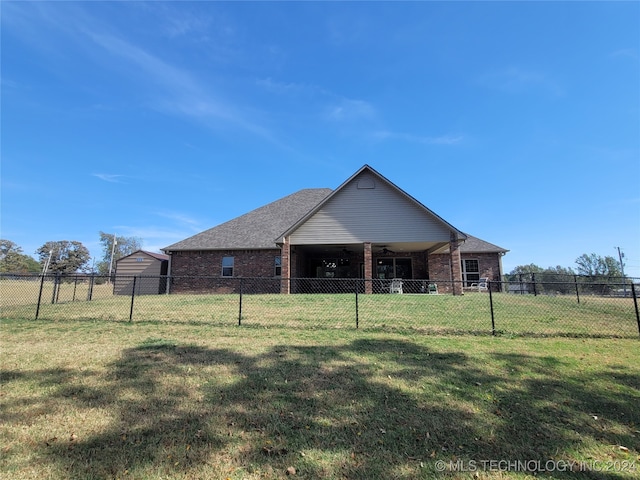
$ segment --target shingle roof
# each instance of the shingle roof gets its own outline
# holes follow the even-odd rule
[[[500,247],[467,234],[467,238],[464,243],[460,247],[460,251],[463,253],[505,253],[509,251]]]
[[[143,253],[157,259],[158,260],[169,260],[169,256],[164,254],[151,252],[149,251],[142,250],[138,250],[124,257],[121,257],[118,261],[138,254]]]
[[[274,240],[289,228],[331,193],[332,189],[322,188],[304,189],[299,191],[217,226],[162,249],[164,251],[199,250],[268,249],[278,248]]]
[[[143,252],[159,260],[169,260],[169,256],[164,254],[146,251],[143,250]]]

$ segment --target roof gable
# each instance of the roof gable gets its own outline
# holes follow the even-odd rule
[[[157,260],[162,261],[169,260],[169,256],[165,254],[151,252],[143,250],[138,250],[126,256],[120,258],[116,261],[122,261],[120,260],[126,259],[135,255],[138,255],[143,254],[151,257]]]
[[[465,239],[466,235],[454,227],[418,201],[391,182],[368,165],[365,165],[317,205],[306,215],[284,232],[278,240],[280,244],[286,236],[290,236],[292,244],[319,243],[399,242],[431,241],[448,242],[452,234],[457,238]]]

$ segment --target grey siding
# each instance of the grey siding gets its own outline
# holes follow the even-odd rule
[[[136,295],[144,295],[164,293],[166,283],[166,279],[159,277],[166,274],[166,270],[167,260],[161,260],[142,251],[138,251],[126,257],[119,259],[116,263],[116,275],[114,287],[114,294],[119,295],[131,295],[133,286],[133,277],[138,277],[136,280]]]
[[[376,243],[399,242],[449,242],[451,230],[442,220],[422,206],[368,171],[363,171],[331,198],[296,230],[291,235],[291,244],[334,244],[371,242]]]

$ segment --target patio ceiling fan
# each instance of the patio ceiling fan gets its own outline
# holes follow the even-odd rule
[[[389,249],[388,249],[386,245],[382,245],[381,248],[381,249],[378,253],[388,254],[390,253],[395,254],[396,252]]]

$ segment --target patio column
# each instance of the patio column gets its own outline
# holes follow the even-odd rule
[[[452,232],[450,242],[450,251],[451,273],[453,283],[452,286],[453,295],[463,295],[462,270],[460,248],[461,242]]]
[[[370,294],[373,292],[372,283],[373,272],[372,257],[372,246],[371,242],[364,242],[364,268],[365,290],[365,294]]]
[[[291,273],[290,264],[290,247],[289,238],[285,236],[281,249],[281,294],[290,294],[290,271]]]

